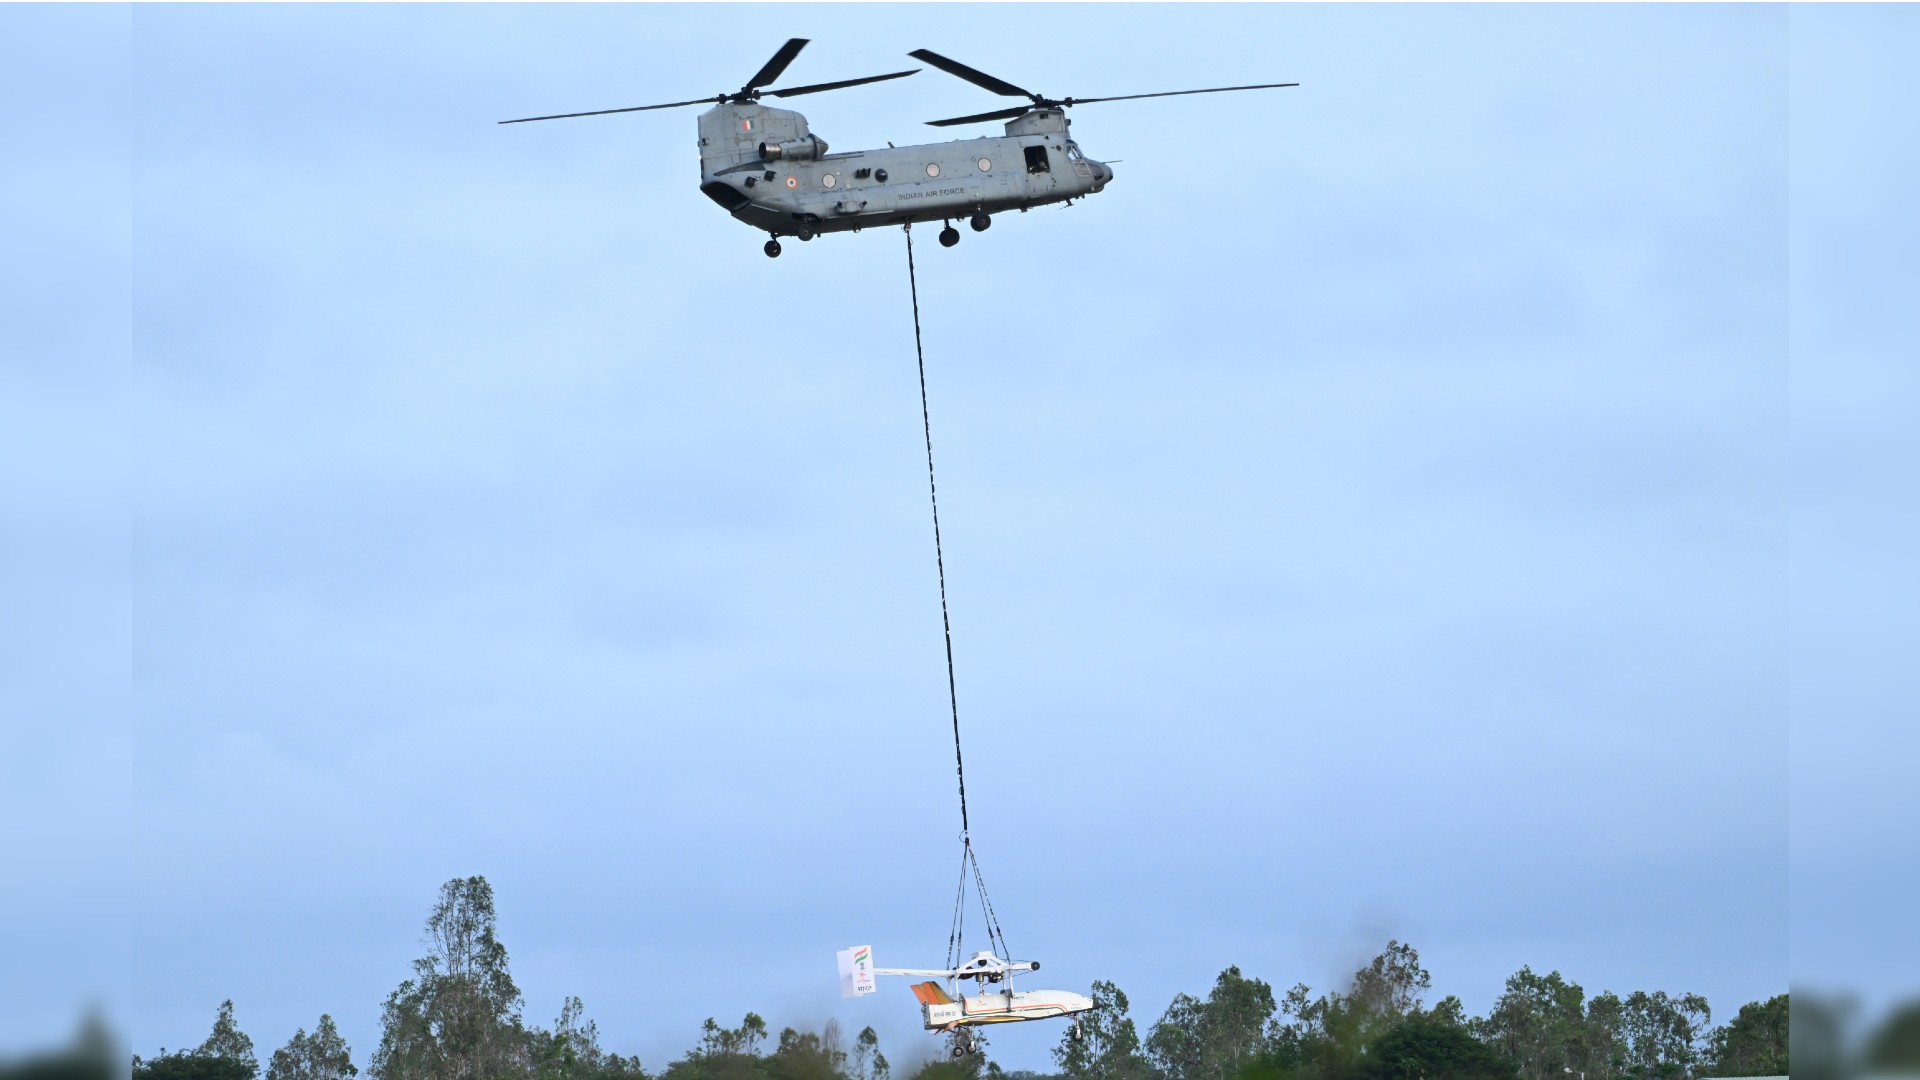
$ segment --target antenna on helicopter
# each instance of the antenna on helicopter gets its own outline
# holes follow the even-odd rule
[[[917,69],[855,79],[806,85],[778,90],[762,89],[780,76],[808,43],[809,39],[789,39],[737,92],[719,94],[711,97],[671,103],[514,119],[497,122],[503,124],[653,110],[704,104],[752,103],[762,97],[787,98],[905,77],[917,73]]]
[[[1002,96],[1029,98],[1030,104],[965,116],[927,122],[931,126],[951,126],[970,123],[1013,119],[1035,110],[1054,107],[1065,108],[1078,104],[1172,96],[1299,86],[1299,83],[1265,84],[1090,98],[1075,98],[1053,99],[1035,93],[925,49],[920,49],[908,54],[916,59]]]

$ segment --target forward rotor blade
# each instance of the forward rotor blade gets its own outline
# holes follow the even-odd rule
[[[765,91],[764,96],[783,98],[832,90],[905,77],[917,73],[920,69],[911,70],[862,78],[810,85],[774,91]]]
[[[908,55],[990,91],[1003,96],[1038,97],[1029,91],[928,50],[922,49],[911,52]]]
[[[926,122],[930,126],[952,126],[970,123],[1009,119],[1031,112],[1031,106],[1021,106],[984,113],[936,121]]]
[[[1093,98],[1068,98],[1066,104],[1073,105],[1089,103],[1197,94],[1299,86],[1298,82],[1284,84],[1269,84],[1155,93]]]
[[[647,111],[701,104],[709,104],[725,99],[723,97],[705,98],[673,103],[636,107],[522,118],[497,122],[501,124],[507,124],[566,118],[601,115],[639,111]]]
[[[793,38],[787,41],[774,55],[743,87],[743,92],[771,83],[778,78],[808,43],[810,39]]]

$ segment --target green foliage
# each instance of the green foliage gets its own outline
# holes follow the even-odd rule
[[[1271,989],[1263,980],[1245,978],[1236,966],[1223,971],[1204,1002],[1179,993],[1149,1034],[1147,1048],[1153,1062],[1168,1080],[1230,1080],[1268,1048],[1267,1028],[1277,1006]]]
[[[245,1063],[231,1058],[202,1055],[197,1051],[179,1051],[149,1059],[135,1058],[131,1072],[132,1080],[251,1080],[257,1070],[249,1069]]]
[[[1184,993],[1178,993],[1148,1034],[1147,1049],[1156,1067],[1171,1080],[1194,1080],[1201,1075],[1204,1057],[1204,1048],[1200,1032],[1204,1014],[1204,1003]]]
[[[212,1031],[196,1052],[200,1056],[234,1061],[244,1067],[246,1077],[251,1080],[258,1075],[259,1068],[251,1039],[235,1024],[233,1002],[229,998],[219,1007]]]
[[[381,1042],[369,1067],[374,1080],[494,1080],[527,1074],[527,1035],[520,1020],[521,994],[510,977],[506,950],[496,937],[493,891],[483,876],[445,882],[426,924],[427,955],[413,962],[414,977],[402,983],[388,998],[383,1009]]]
[[[251,1039],[239,1030],[235,1021],[233,1003],[229,998],[219,1006],[211,1033],[199,1047],[190,1051],[178,1051],[149,1059],[133,1058],[131,1072],[132,1080],[256,1080],[259,1070]]]
[[[599,1045],[597,1024],[584,1018],[584,1008],[579,998],[570,996],[564,1000],[562,1010],[551,1032],[535,1028],[526,1033],[527,1058],[532,1080],[645,1080],[646,1075],[637,1057],[627,1058],[604,1052]]]
[[[749,1012],[737,1028],[723,1028],[710,1018],[703,1023],[700,1043],[663,1072],[659,1080],[890,1080],[890,1068],[871,1027],[860,1032],[850,1053],[845,1047],[837,1023],[829,1021],[819,1033],[783,1028],[770,1055],[760,1053],[768,1028],[763,1018]],[[596,1080],[610,1080],[604,1072]]]
[[[739,1028],[723,1028],[710,1018],[703,1023],[701,1041],[685,1057],[670,1064],[660,1080],[850,1080],[891,1080],[889,1067],[871,1027],[862,1030],[851,1054],[844,1048],[838,1025],[830,1021],[820,1033],[804,1032],[788,1027],[780,1032],[773,1053],[764,1056],[760,1051],[768,1029],[763,1017],[748,1012]]]
[[[921,1064],[901,1080],[1662,1080],[1774,1075],[1787,1073],[1788,995],[1749,1004],[1730,1023],[1710,1030],[1707,1002],[1697,995],[1586,993],[1556,971],[1541,975],[1526,966],[1510,978],[1486,1018],[1470,1018],[1456,996],[1423,1005],[1432,982],[1413,947],[1395,940],[1355,974],[1346,989],[1317,995],[1300,983],[1277,1000],[1270,985],[1229,966],[1203,999],[1179,993],[1142,1040],[1123,992],[1110,981],[1092,985],[1093,1006],[1052,1050],[1060,1074],[1007,1073],[986,1057],[984,1031],[949,1032],[947,1054]],[[784,1028],[768,1052],[769,1026],[752,1011],[734,1028],[706,1019],[696,1045],[655,1079],[636,1060],[605,1052],[579,998],[567,997],[551,1031],[522,1024],[522,999],[496,935],[492,888],[478,876],[446,882],[426,923],[426,953],[384,1003],[381,1042],[369,1066],[369,1080],[895,1080],[872,1027],[863,1029],[848,1048],[831,1021],[819,1033]],[[132,1080],[261,1080],[251,1041],[238,1027],[226,1000],[207,1039],[197,1049],[132,1061]],[[272,1057],[264,1080],[356,1080],[358,1073],[331,1017],[323,1015],[312,1034],[301,1029]],[[1895,1016],[1870,1047],[1870,1064],[1893,1069],[1920,1063],[1919,1004]],[[1819,1055],[1807,1050],[1800,1070],[1814,1080]],[[1822,1031],[1796,1014],[1792,1026]],[[949,1054],[971,1042],[975,1053]]]
[[[891,1080],[890,1065],[879,1047],[877,1035],[872,1027],[868,1026],[863,1029],[856,1038],[851,1057],[851,1065],[848,1075],[850,1080]]]
[[[1507,980],[1505,991],[1496,1001],[1488,1016],[1473,1023],[1472,1033],[1507,1060],[1516,1064],[1521,1080],[1563,1080],[1568,1069],[1577,1073],[1595,1071],[1587,1053],[1589,1036],[1584,990],[1576,983],[1567,982],[1557,971],[1541,976],[1525,966]]]
[[[789,1027],[781,1031],[775,1052],[768,1061],[767,1073],[775,1080],[844,1080],[848,1055],[842,1048],[837,1024],[830,1020],[821,1033],[801,1032]]]
[[[1616,994],[1604,991],[1588,1000],[1583,1036],[1583,1051],[1585,1066],[1585,1080],[1608,1080],[1619,1075],[1625,1064],[1625,1051],[1621,1040],[1624,1006]]]
[[[1418,953],[1411,945],[1391,939],[1385,950],[1355,974],[1349,996],[1356,1009],[1370,1017],[1398,1019],[1417,1011],[1430,985],[1430,974],[1421,966]]]
[[[906,1080],[977,1080],[980,1074],[980,1066],[967,1064],[965,1059],[958,1060],[935,1060],[924,1063],[918,1069],[907,1075]]]
[[[1154,1075],[1154,1071],[1142,1052],[1142,1044],[1133,1021],[1128,1015],[1129,1004],[1126,995],[1110,981],[1095,981],[1092,986],[1093,1009],[1078,1018],[1076,1026],[1068,1029],[1052,1052],[1063,1077],[1073,1080],[1144,1080]],[[1073,1037],[1077,1028],[1079,1038]]]
[[[349,1050],[330,1015],[322,1014],[312,1035],[299,1028],[286,1045],[275,1051],[270,1060],[266,1080],[350,1080],[358,1074],[358,1069],[352,1064]]]
[[[1465,1014],[1463,1005],[1457,997],[1450,994],[1435,1004],[1426,1014],[1435,1020],[1464,1028],[1470,1023]]]
[[[1513,1080],[1518,1074],[1511,1063],[1468,1034],[1461,1026],[1436,1016],[1415,1014],[1400,1019],[1371,1042],[1359,1067],[1354,1071],[1354,1080]]]
[[[1700,995],[1635,992],[1624,1000],[1607,991],[1586,1000],[1583,989],[1554,972],[1542,976],[1525,967],[1511,978],[1487,1017],[1468,1022],[1472,1034],[1515,1066],[1522,1080],[1682,1080],[1693,1075],[1703,1058],[1710,1012]]]
[[[758,1055],[760,1043],[766,1039],[767,1026],[763,1018],[752,1012],[745,1014],[741,1027],[732,1029],[720,1028],[711,1017],[703,1023],[700,1052],[710,1057],[741,1056],[751,1057]]]
[[[1618,1075],[1634,1080],[1685,1080],[1700,1057],[1701,1043],[1711,1014],[1705,999],[1696,993],[1670,997],[1663,990],[1648,994],[1637,990],[1621,1002],[1613,1058],[1619,1065]]]
[[[1413,946],[1393,940],[1366,966],[1356,971],[1346,992],[1332,991],[1315,998],[1306,984],[1294,985],[1279,1003],[1280,1018],[1268,1026],[1266,1045],[1257,1069],[1262,1075],[1310,1080],[1349,1080],[1361,1068],[1368,1045],[1409,1017],[1430,1015],[1422,1012],[1423,998],[1430,986],[1430,977]],[[1458,1027],[1465,1013],[1457,999],[1449,997],[1438,1006],[1431,1018],[1443,1026]]]
[[[1896,1009],[1870,1038],[1866,1050],[1866,1062],[1872,1068],[1896,1075],[1911,1075],[1920,1070],[1920,1001]],[[1784,1049],[1782,1050],[1780,1074],[1786,1074]],[[1774,1001],[1785,1001],[1784,995]]]
[[[1706,1072],[1715,1077],[1788,1076],[1789,996],[1783,993],[1763,1002],[1754,1002],[1743,1005],[1731,1023],[1714,1029],[1709,1035],[1707,1058],[1711,1063]]]

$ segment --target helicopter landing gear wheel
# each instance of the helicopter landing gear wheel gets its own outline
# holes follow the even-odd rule
[[[950,248],[956,245],[960,239],[959,231],[948,224],[938,235],[939,243],[944,247]]]
[[[803,242],[808,242],[815,238],[815,232],[810,228],[803,225],[798,229],[796,234],[797,238]]]
[[[770,258],[776,258],[781,254],[782,248],[780,243],[777,238],[767,240],[763,248],[765,255]]]
[[[985,232],[991,225],[991,217],[982,211],[973,215],[970,220],[970,225],[973,231],[978,232]]]

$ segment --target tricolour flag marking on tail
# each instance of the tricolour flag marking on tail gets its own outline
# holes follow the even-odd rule
[[[854,997],[873,993],[877,990],[873,968],[870,946],[859,946],[839,951],[838,956],[841,989],[843,997]]]

